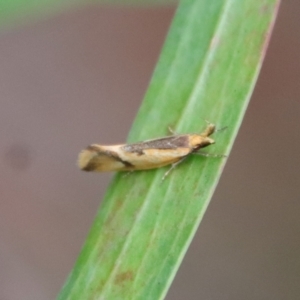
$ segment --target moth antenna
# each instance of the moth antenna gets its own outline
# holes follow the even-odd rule
[[[225,126],[219,129],[216,129],[215,131],[216,133],[219,132],[226,130],[228,127],[229,126]]]

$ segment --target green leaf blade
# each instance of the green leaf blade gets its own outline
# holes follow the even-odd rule
[[[207,119],[219,127],[228,126],[226,131],[214,134],[216,145],[209,147],[207,152],[222,154],[228,154],[231,148],[247,106],[264,55],[266,42],[276,15],[279,2],[274,0],[255,1],[251,0],[204,1],[190,0],[180,4],[147,94],[129,136],[129,141],[137,141],[166,135],[168,126],[172,126],[179,133],[201,132]],[[118,173],[109,189],[76,266],[58,299],[163,299],[179,265],[208,205],[226,161],[224,158],[207,158],[194,155],[188,158],[170,174],[164,182],[160,182],[167,168],[142,172],[136,172],[126,177]]]

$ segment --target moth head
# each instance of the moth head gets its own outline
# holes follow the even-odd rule
[[[192,146],[193,144],[194,151],[208,146],[215,143],[214,139],[210,138],[209,136],[213,134],[215,131],[215,125],[210,123],[209,123],[205,130],[200,134],[198,135],[192,135],[191,139],[190,137],[190,142]]]
[[[203,148],[215,143],[215,141],[211,138],[206,136],[202,136],[202,138],[200,148]]]
[[[201,133],[202,138],[203,137],[207,137],[211,135],[215,132],[216,126],[213,124],[211,123],[210,122],[203,133]]]

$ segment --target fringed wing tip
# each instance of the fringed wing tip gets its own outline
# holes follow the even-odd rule
[[[83,150],[79,153],[79,154],[77,162],[77,166],[82,170],[87,171],[89,171],[89,166],[92,160],[95,156],[96,155],[94,151],[92,151],[88,148]]]

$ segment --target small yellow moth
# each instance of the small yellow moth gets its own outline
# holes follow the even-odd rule
[[[85,171],[94,171],[98,172],[111,171],[129,171],[153,169],[168,165],[172,165],[168,172],[164,176],[163,180],[174,167],[184,160],[189,154],[196,153],[206,156],[211,156],[220,157],[220,155],[214,155],[198,152],[198,150],[215,143],[213,139],[208,136],[212,135],[215,131],[215,124],[209,124],[201,134],[175,134],[162,138],[150,140],[132,144],[104,145],[93,144],[89,146],[79,154],[78,164],[79,168]]]

